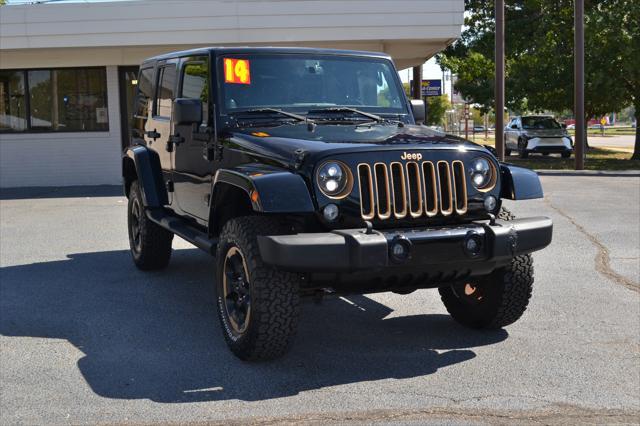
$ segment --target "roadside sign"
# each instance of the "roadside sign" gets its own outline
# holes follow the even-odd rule
[[[425,97],[440,96],[442,93],[442,84],[441,80],[437,79],[429,79],[425,80],[422,80],[421,86],[422,96]]]

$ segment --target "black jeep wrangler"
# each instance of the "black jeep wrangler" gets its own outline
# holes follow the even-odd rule
[[[141,65],[133,126],[129,145],[123,155],[124,190],[128,200],[128,228],[132,257],[139,269],[154,270],[168,266],[174,234],[215,256],[218,312],[226,341],[234,353],[242,359],[267,359],[281,355],[292,340],[298,321],[301,296],[320,297],[326,294],[355,294],[391,291],[404,294],[423,288],[437,288],[448,311],[458,321],[473,328],[496,328],[511,324],[524,313],[534,284],[531,254],[552,242],[552,221],[545,217],[517,219],[501,207],[501,199],[521,200],[543,197],[538,175],[529,170],[498,162],[490,150],[462,139],[437,132],[420,125],[426,115],[423,101],[408,101],[391,59],[380,53],[290,48],[205,48],[151,58]]]

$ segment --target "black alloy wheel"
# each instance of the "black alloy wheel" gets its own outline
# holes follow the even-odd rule
[[[462,302],[471,306],[476,306],[481,305],[485,296],[485,287],[477,283],[471,282],[461,282],[453,285],[452,290],[458,299],[462,301]]]
[[[246,332],[249,324],[251,313],[251,289],[249,281],[249,276],[244,256],[241,251],[237,246],[230,246],[224,259],[223,284],[224,314],[227,318],[232,331],[237,337]]]
[[[140,223],[142,211],[139,200],[137,199],[132,200],[131,211],[130,215],[129,222],[131,241],[131,249],[138,253],[141,251],[141,245],[142,240],[141,235]]]

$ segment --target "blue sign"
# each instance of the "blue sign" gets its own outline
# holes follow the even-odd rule
[[[421,87],[421,92],[423,97],[442,96],[442,84],[441,80],[437,79],[428,79],[422,80]]]

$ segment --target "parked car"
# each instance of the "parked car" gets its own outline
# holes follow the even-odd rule
[[[542,153],[546,155],[550,153],[560,153],[563,158],[569,158],[573,150],[573,143],[571,138],[567,131],[552,116],[519,116],[512,118],[505,128],[505,151],[506,155],[510,155],[512,151],[517,151],[521,158],[526,158],[531,153]]]
[[[356,294],[391,291],[405,296],[420,288],[438,288],[445,306],[455,320],[472,328],[500,328],[517,321],[525,311],[532,291],[533,273],[531,253],[551,243],[553,222],[547,217],[516,218],[501,206],[503,198],[517,200],[543,197],[538,175],[528,169],[500,163],[490,151],[479,145],[417,125],[425,120],[424,101],[408,101],[390,56],[375,53],[295,48],[205,48],[164,55],[146,60],[140,67],[136,117],[131,140],[122,157],[124,191],[128,199],[128,229],[131,255],[136,266],[143,270],[159,270],[168,266],[174,234],[215,256],[215,301],[224,338],[232,352],[244,360],[269,359],[283,354],[294,336],[299,316],[301,296],[319,299],[328,294]]]
[[[480,125],[478,125],[473,127],[473,132],[476,133],[485,132],[485,127]]]

